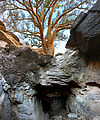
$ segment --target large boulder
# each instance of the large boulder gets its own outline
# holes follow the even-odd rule
[[[87,67],[87,65],[86,61],[79,56],[79,51],[77,50],[73,50],[67,49],[66,53],[64,55],[60,55],[55,58],[51,56],[43,55],[37,53],[33,51],[29,48],[16,48],[11,49],[11,45],[10,48],[5,48],[0,50],[0,106],[0,111],[1,111],[0,115],[0,119],[3,120],[52,120],[50,119],[60,120],[64,119],[65,120],[69,120],[73,119],[74,120],[78,119],[87,120],[91,120],[88,118],[94,119],[98,117],[99,117],[99,110],[98,112],[100,102],[99,101],[99,91],[100,93],[99,84],[99,73],[100,67],[98,66],[99,62],[95,64],[94,65],[91,61]]]
[[[76,113],[76,114],[80,115],[81,120],[99,120],[100,118],[100,88],[98,86],[92,85],[94,86],[88,86],[81,89],[72,89],[72,93],[74,93],[70,95],[68,99],[67,104],[69,107],[72,113]]]
[[[4,47],[5,45],[10,44],[15,44],[13,45],[18,46],[22,45],[19,40],[19,39],[16,35],[11,32],[6,31],[6,28],[3,22],[1,20],[0,23],[0,46]]]
[[[81,13],[76,19],[72,26],[71,34],[69,39],[66,45],[66,48],[69,48],[73,50],[74,51],[79,50],[79,55],[82,60],[86,62],[82,63],[80,61],[76,60],[74,60],[74,64],[77,63],[78,67],[80,64],[86,65],[88,66],[83,67],[83,66],[78,69],[75,70],[77,75],[76,74],[77,78],[76,81],[78,82],[76,83],[80,85],[80,88],[71,88],[71,90],[72,94],[69,95],[66,106],[67,105],[70,109],[72,113],[74,113],[78,114],[82,120],[99,120],[100,118],[100,51],[99,53],[100,49],[100,0],[97,0],[97,3],[86,13]],[[68,70],[73,71],[73,67],[71,64],[70,68],[67,67],[68,63],[64,66],[65,68],[66,66],[66,70]],[[75,74],[74,75],[72,71],[71,74],[73,78]],[[75,81],[75,78],[74,79]]]
[[[79,50],[82,56],[83,55],[84,55],[88,57],[89,59],[89,57],[100,56],[100,51],[99,53],[100,49],[100,1],[98,0],[96,4],[87,12],[89,13],[81,13],[77,18],[73,24],[72,27],[70,38],[67,44],[66,43],[66,48],[73,48],[73,47],[77,49],[79,49]]]
[[[51,56],[39,54],[33,51],[28,47],[24,48],[17,48],[14,46],[10,46],[8,47],[2,48],[0,51],[0,111],[2,111],[0,114],[0,119],[3,120],[41,120],[39,119],[43,120],[47,117],[44,114],[42,106],[41,101],[39,100],[35,97],[36,91],[34,88],[38,83],[39,85],[39,80],[41,73],[40,74],[40,69],[50,63],[53,57]]]

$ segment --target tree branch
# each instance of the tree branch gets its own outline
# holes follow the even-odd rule
[[[59,0],[57,4],[55,2],[56,5],[53,6],[49,16],[48,22],[48,26],[52,25],[51,24],[51,20],[54,10],[58,5],[61,1],[62,0]]]
[[[26,11],[28,10],[23,8],[22,8],[16,5],[9,0],[10,5],[12,5],[16,7],[16,9],[20,9]],[[15,8],[11,9],[12,10]],[[9,5],[9,4],[8,3],[8,5]]]
[[[31,10],[25,3],[24,0],[23,1],[24,3],[23,3],[18,0],[15,0],[22,5],[28,9],[26,10],[30,10],[31,12]]]
[[[73,20],[72,20],[66,24],[61,24],[55,27],[56,28],[61,28],[65,26],[72,25],[72,23],[75,21]]]
[[[83,1],[85,2],[82,2],[78,5],[75,7],[74,7],[71,9],[65,12],[60,16],[58,18],[52,26],[51,28],[55,28],[54,27],[62,17],[75,9],[78,8],[78,7],[88,1]]]
[[[41,22],[41,21],[38,15],[34,12],[31,0],[29,0],[29,3],[33,14],[37,19],[40,26],[42,27]]]
[[[34,15],[34,17],[35,15],[37,19],[40,26],[39,28],[41,36],[41,39],[44,46],[44,49],[46,49],[46,44],[44,40],[43,34],[44,28],[41,23],[41,21],[39,17],[34,11],[32,5],[31,0],[29,0],[30,5],[32,12]]]
[[[71,29],[71,26],[65,26],[63,27],[58,29],[57,32],[58,32],[65,29]]]
[[[43,23],[44,23],[46,16],[50,9],[52,5],[54,6],[58,0],[55,0],[55,3],[54,0],[53,0],[45,13],[43,19]],[[49,1],[49,3],[50,3],[50,2]]]

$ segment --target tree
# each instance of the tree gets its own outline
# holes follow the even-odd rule
[[[11,26],[11,27],[14,33],[15,32],[21,33],[21,38],[23,39],[27,38],[33,47],[34,46],[38,46],[38,47],[43,49],[43,50],[46,54],[53,55],[54,53],[54,40],[57,39],[61,38],[61,39],[65,38],[65,35],[63,34],[64,30],[69,29],[71,28],[71,24],[72,24],[75,18],[79,13],[79,10],[87,10],[90,4],[90,0],[6,0],[1,7],[0,12],[1,10],[2,15],[2,19],[6,22],[6,25]]]

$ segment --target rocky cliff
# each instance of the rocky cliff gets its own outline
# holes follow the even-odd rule
[[[78,16],[76,20],[73,24],[69,41],[66,45],[66,52],[65,54],[54,57],[46,55],[42,55],[37,53],[31,49],[27,47],[22,48],[16,47],[12,45],[1,44],[4,36],[6,43],[6,38],[3,33],[0,37],[0,95],[0,120],[100,120],[100,55],[99,51],[100,47],[99,48],[100,36],[100,4],[99,0],[89,12],[84,14],[82,13]],[[14,36],[11,37],[15,39]]]

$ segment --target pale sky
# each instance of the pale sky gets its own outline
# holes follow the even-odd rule
[[[65,46],[68,40],[67,38],[65,41],[56,41],[57,45],[58,44],[55,48],[55,54],[60,53],[64,53],[66,50]],[[69,38],[70,34],[70,30],[67,30],[63,33],[66,34]]]

